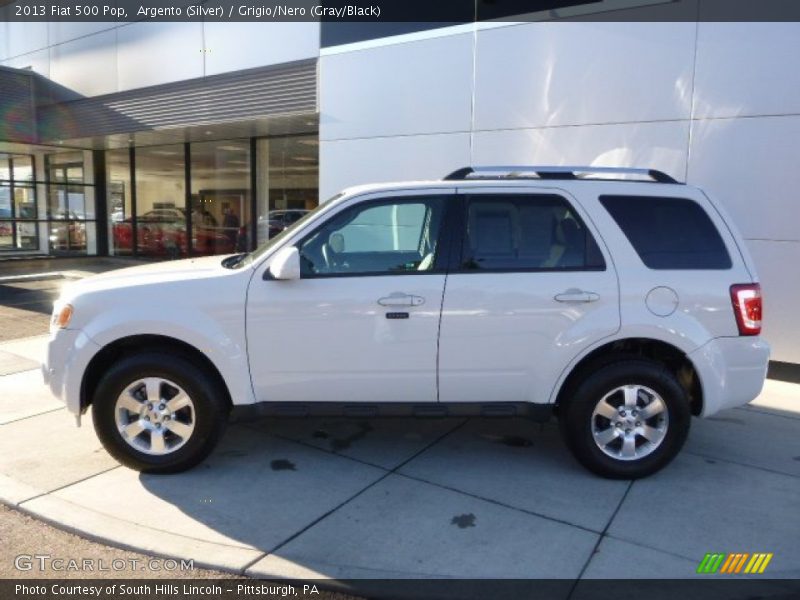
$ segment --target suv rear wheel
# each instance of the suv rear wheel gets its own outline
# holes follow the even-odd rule
[[[93,421],[98,437],[108,452],[121,463],[136,470],[152,473],[169,473],[183,471],[202,461],[211,451],[221,436],[227,422],[228,408],[222,391],[214,380],[183,357],[152,352],[124,357],[110,368],[97,385],[93,400]]]
[[[681,449],[688,435],[691,417],[688,399],[685,391],[672,373],[657,362],[640,359],[612,363],[600,368],[576,386],[560,408],[560,427],[566,443],[574,455],[586,468],[605,477],[619,479],[634,479],[650,475],[667,465]]]

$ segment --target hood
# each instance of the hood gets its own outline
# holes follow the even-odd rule
[[[192,280],[203,279],[240,274],[248,269],[229,269],[222,266],[225,255],[202,257],[141,265],[114,270],[85,278],[66,285],[62,292],[61,297],[65,300],[87,292],[177,282],[185,280]]]

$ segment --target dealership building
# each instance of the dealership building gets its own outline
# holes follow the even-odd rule
[[[800,313],[793,308],[800,291],[796,265],[800,264],[800,73],[790,62],[800,54],[800,23],[727,23],[686,20],[686,4],[697,15],[704,2],[605,1],[558,11],[555,16],[569,17],[627,6],[607,14],[615,21],[545,20],[440,25],[428,23],[209,22],[0,22],[0,272],[4,258],[32,255],[118,255],[160,258],[231,252],[251,248],[268,237],[277,210],[308,211],[344,187],[360,183],[437,178],[466,165],[533,164],[653,167],[702,188],[724,205],[743,234],[758,267],[765,295],[766,333],[778,362],[800,363]]]

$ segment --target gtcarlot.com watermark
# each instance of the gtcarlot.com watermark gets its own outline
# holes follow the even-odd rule
[[[15,557],[14,565],[17,570],[27,572],[31,571],[76,572],[99,572],[143,571],[162,572],[185,571],[194,570],[193,559],[162,559],[150,558],[146,559],[130,558],[118,558],[107,560],[100,558],[75,558],[54,556],[47,554],[20,554]]]

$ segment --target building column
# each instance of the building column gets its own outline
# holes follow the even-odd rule
[[[254,220],[258,223],[259,218],[262,217],[265,224],[261,233],[264,234],[268,231],[268,215],[271,208],[269,204],[270,179],[269,156],[270,138],[258,138],[256,141],[255,165],[256,183],[255,194],[256,192],[256,211],[254,215]],[[257,239],[256,243],[259,245],[267,240],[266,236],[262,239]]]
[[[106,162],[104,150],[93,150],[92,157],[94,177],[95,213],[96,224],[97,256],[109,256],[109,251],[108,235],[109,229],[109,219],[107,197]]]

